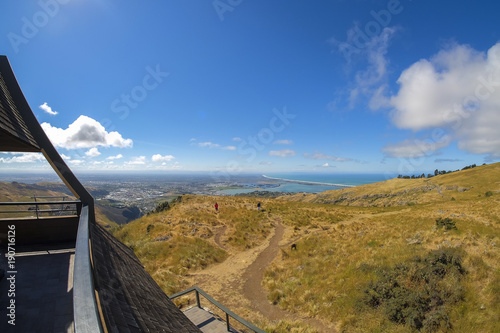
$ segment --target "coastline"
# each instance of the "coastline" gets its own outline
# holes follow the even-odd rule
[[[264,175],[261,176],[267,179],[276,180],[287,182],[297,183],[302,184],[321,185],[336,187],[346,188],[355,187],[355,185],[337,184],[319,182],[309,181],[305,181],[288,179],[271,177]]]

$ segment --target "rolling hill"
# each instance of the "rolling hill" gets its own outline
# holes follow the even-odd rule
[[[270,332],[412,332],[416,331],[471,332],[500,332],[500,164],[493,164],[426,179],[394,179],[379,183],[315,194],[298,194],[275,199],[187,195],[181,197],[163,211],[145,216],[116,230],[115,235],[134,250],[147,269],[168,295],[197,284],[234,311]],[[213,205],[217,200],[220,211],[215,211]],[[262,204],[262,211],[256,209],[258,201]],[[187,305],[186,301],[179,301],[179,306]]]

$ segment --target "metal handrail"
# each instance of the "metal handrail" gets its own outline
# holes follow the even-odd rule
[[[264,333],[266,332],[250,323],[237,315],[221,304],[200,288],[195,286],[180,292],[173,295],[169,296],[170,300],[184,295],[190,293],[194,291],[196,295],[197,307],[201,309],[201,304],[199,294],[201,294],[206,299],[216,306],[221,310],[226,313],[226,319],[227,329],[230,333],[230,328],[229,317],[234,319],[243,325],[257,333]]]
[[[41,205],[60,204],[78,204],[82,202],[79,200],[75,200],[73,201],[43,201],[45,202],[40,201],[34,202],[36,201],[22,202],[0,202],[0,206],[19,205]]]
[[[102,326],[99,317],[97,302],[95,292],[93,277],[93,273],[90,256],[89,233],[89,206],[85,204],[82,208],[76,241],[74,263],[73,282],[73,305],[75,333],[92,333],[103,332]]]
[[[0,202],[0,206],[35,206],[35,209],[21,210],[0,210],[0,213],[4,214],[25,213],[36,212],[36,218],[38,219],[40,218],[39,213],[71,211],[63,208],[65,207],[63,206],[76,205],[76,209],[77,213],[80,209],[81,201],[77,200],[68,201],[62,200],[64,201],[39,201],[17,202]],[[61,205],[61,209],[40,209],[39,206],[43,206],[45,205]]]

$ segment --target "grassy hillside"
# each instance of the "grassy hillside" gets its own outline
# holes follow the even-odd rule
[[[315,332],[317,326],[311,326],[302,319],[305,315],[346,332],[411,332],[415,331],[470,332],[500,332],[500,166],[495,164],[426,179],[396,179],[385,182],[318,194],[299,194],[278,199],[240,197],[184,196],[168,210],[143,217],[116,230],[115,235],[133,249],[146,267],[168,295],[195,284],[200,284],[233,310],[272,332]],[[269,302],[289,312],[291,317],[277,322],[269,319],[245,300],[245,289],[236,267],[248,267],[255,253],[266,247],[277,225],[284,225],[285,231],[278,256],[266,270],[262,284],[266,289]],[[263,210],[257,212],[256,203],[261,201]],[[215,212],[213,204],[218,201],[219,212]],[[289,248],[292,243],[296,245],[296,251]]]
[[[473,200],[484,195],[489,191],[493,193],[500,191],[500,163],[485,165],[470,169],[451,173],[430,178],[408,179],[392,179],[387,181],[338,190],[327,191],[319,194],[297,194],[290,196],[279,197],[280,199],[294,201],[324,203],[349,206],[356,206],[377,207],[409,205],[420,203],[426,203],[447,202],[453,199],[458,200]]]

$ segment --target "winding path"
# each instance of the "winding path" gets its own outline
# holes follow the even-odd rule
[[[220,264],[212,266],[203,271],[195,272],[190,276],[192,282],[208,292],[223,304],[231,307],[232,302],[243,303],[237,300],[245,299],[248,307],[254,311],[259,313],[270,321],[284,320],[299,321],[314,327],[320,333],[337,332],[334,328],[327,325],[318,319],[305,317],[282,309],[275,305],[271,304],[267,297],[267,290],[261,286],[265,271],[280,252],[280,243],[284,238],[286,227],[276,220],[275,228],[266,242],[260,246],[232,256]],[[223,227],[216,231],[215,241],[218,246],[225,248],[221,240],[227,228]]]
[[[252,308],[262,314],[271,321],[283,319],[288,319],[294,321],[299,320],[308,324],[314,327],[320,332],[334,332],[335,330],[330,327],[326,327],[324,323],[317,319],[299,316],[282,309],[275,305],[271,304],[267,298],[267,292],[261,285],[264,275],[266,269],[277,256],[280,248],[279,244],[283,238],[285,228],[280,222],[276,226],[275,233],[271,239],[269,245],[259,254],[254,262],[248,266],[242,276],[243,286],[243,294],[250,302]]]

